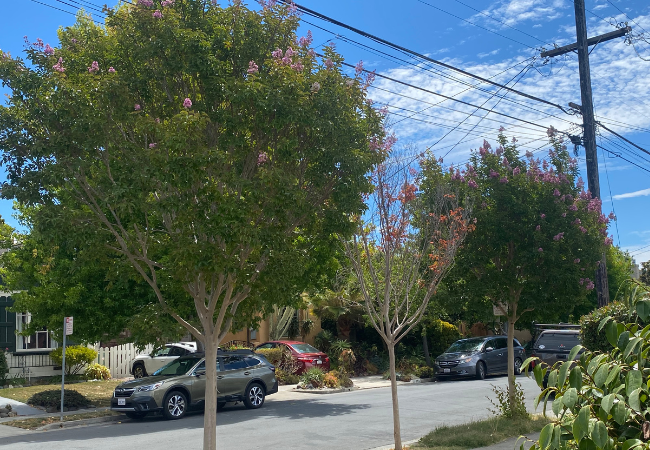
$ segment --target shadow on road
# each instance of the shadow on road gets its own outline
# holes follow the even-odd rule
[[[125,417],[122,422],[105,425],[83,426],[74,428],[42,432],[5,438],[0,446],[22,443],[33,443],[69,440],[74,441],[109,438],[119,436],[133,436],[184,429],[186,430],[203,428],[203,414],[199,412],[194,412],[179,420],[173,421],[164,420],[160,415],[154,415],[141,420],[132,420]],[[230,404],[217,414],[217,428],[234,424],[240,424],[265,418],[277,418],[291,420],[313,418],[342,416],[370,408],[369,404],[350,404],[328,403],[312,399],[268,402],[262,408],[255,410],[248,410],[241,404]]]

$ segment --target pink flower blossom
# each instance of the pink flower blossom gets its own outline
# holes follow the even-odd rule
[[[577,205],[575,204],[573,204],[569,206],[568,209],[572,211],[577,211],[578,209]]]
[[[492,169],[490,169],[490,177],[495,178],[499,177],[499,176],[498,172],[497,172]]]
[[[161,3],[161,7],[169,7],[174,5],[175,1],[176,0],[163,0]]]
[[[268,156],[266,152],[262,152],[258,154],[257,165],[259,166],[264,163],[268,160]]]
[[[150,149],[156,148],[157,144],[158,143],[150,143],[149,146]]]
[[[111,66],[110,68],[109,66],[108,72],[110,73],[114,73],[116,72],[114,68]]]
[[[558,234],[553,237],[554,240],[557,241],[561,240],[563,238],[564,234],[564,232],[562,232]]]
[[[299,40],[299,45],[303,47],[307,47],[310,46],[313,41],[313,37],[311,31],[308,31],[307,36],[305,37],[301,37]]]
[[[183,102],[183,107],[188,109],[192,107],[192,102],[190,98],[185,98],[185,100]]]
[[[289,46],[286,51],[285,53],[285,57],[292,57],[295,53],[295,52],[291,46]]]
[[[76,44],[78,42],[77,39],[73,38],[72,37],[71,42],[72,44]]]
[[[554,196],[558,197],[562,194],[561,193],[558,189],[554,189],[553,194]]]
[[[575,258],[577,259],[574,259],[574,263],[576,264],[580,263],[580,259],[579,258]]]
[[[541,229],[541,225],[537,225],[536,227],[536,231],[540,231]]]
[[[507,177],[504,177],[500,178],[499,182],[503,184],[509,183],[508,182],[508,181]]]
[[[515,167],[513,170],[513,174],[514,176],[519,175],[521,171],[519,167]]]
[[[139,0],[138,3],[138,5],[141,5],[145,7],[152,7],[154,3],[152,0]]]
[[[533,157],[533,153],[529,151],[526,151],[525,155],[527,158],[531,158]]]
[[[580,226],[578,227],[580,231],[584,234],[585,232],[586,234],[588,230],[584,227],[582,226]]]
[[[540,214],[541,219],[545,219],[546,215],[547,214],[541,213],[543,214]]]
[[[346,81],[346,86],[351,87],[354,85],[354,80],[350,79],[349,79],[347,80]]]
[[[324,63],[327,70],[331,70],[334,66],[334,64],[330,57],[324,61],[326,62]]]
[[[44,53],[49,56],[53,55],[54,53],[54,49],[48,44],[46,44],[44,49]]]
[[[478,188],[478,185],[475,180],[471,179],[467,181],[468,186],[474,189]]]
[[[355,68],[355,72],[356,76],[359,76],[364,70],[363,65],[363,61],[359,61],[356,65]]]
[[[316,54],[314,50],[313,49],[309,49],[307,53],[308,57],[313,58],[317,55]]]
[[[163,17],[162,12],[159,10],[157,10],[151,15],[155,18],[159,19]]]
[[[564,214],[563,212],[561,216],[562,216],[564,219],[567,215],[566,211]]]
[[[161,121],[160,120],[160,119],[161,118],[156,118],[155,121],[158,125]]]
[[[259,69],[255,62],[251,60],[249,63],[249,68],[248,66],[247,73],[249,74],[253,74],[258,73],[258,69]]]
[[[65,69],[62,64],[63,64],[63,60],[61,57],[57,60],[59,61],[53,66],[52,67],[54,70],[62,73],[65,72]]]
[[[305,68],[304,67],[300,61],[298,61],[290,66],[294,71],[299,72],[303,72],[301,71]]]
[[[616,217],[614,213],[613,212],[610,212],[609,216],[608,214],[608,218],[611,220],[614,220],[615,222],[616,218]]]
[[[613,239],[610,235],[610,237],[607,237],[604,241],[605,246],[611,246],[613,243]]]
[[[139,104],[135,104],[134,106],[134,110],[137,111],[141,110],[141,105]]]
[[[541,248],[538,248],[538,252],[541,252],[539,253],[543,252],[543,248],[539,247]]]
[[[479,154],[483,157],[487,154],[487,150],[483,147],[480,147],[479,150]]]
[[[88,72],[91,73],[97,73],[99,70],[99,66],[97,61],[93,61],[90,67],[88,67]]]
[[[576,182],[576,187],[581,190],[582,190],[584,186],[584,182],[582,178],[580,177],[579,176],[577,183]]]
[[[289,14],[294,15],[296,15],[298,11],[298,9],[295,3],[292,1],[289,5],[288,10]]]
[[[577,225],[581,224],[581,219],[577,218],[572,222],[572,224]]]
[[[292,62],[292,58],[288,56],[284,56],[281,61],[283,65],[290,65]]]
[[[584,285],[584,284],[586,280],[584,278],[580,278],[579,283],[580,285]]]
[[[272,57],[276,59],[281,59],[283,56],[283,51],[279,48],[276,49],[276,50],[271,53]]]
[[[589,279],[585,279],[587,280],[585,287],[588,290],[593,290],[595,286],[593,282]]]
[[[316,93],[320,90],[321,86],[320,83],[316,82],[314,82],[311,87],[311,89],[310,89],[312,93]]]
[[[503,152],[504,150],[502,146],[499,146],[496,150],[495,152],[497,156],[500,156]]]

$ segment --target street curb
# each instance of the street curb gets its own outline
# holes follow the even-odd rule
[[[393,450],[394,448],[394,443],[392,444],[383,446],[370,449],[366,449],[369,450]],[[407,442],[402,442],[403,446],[417,443],[421,439],[414,439],[416,440],[405,441]]]
[[[101,423],[116,422],[120,422],[125,419],[125,415],[118,415],[114,416],[110,416],[76,420],[49,424],[29,431],[47,431],[60,429],[67,428],[71,428],[80,426],[96,424]]]
[[[42,414],[32,415],[22,415],[0,419],[0,424],[2,424],[18,420],[34,419],[52,417],[56,416],[58,417],[60,413],[49,413],[43,412]],[[109,407],[99,407],[97,408],[88,408],[80,409],[73,411],[68,411],[63,413],[64,416],[78,414],[94,412],[111,409]]]
[[[362,388],[354,387],[349,388],[331,389],[326,390],[314,389],[294,389],[288,392],[295,392],[311,394],[317,394],[321,395],[334,394],[353,391],[355,390],[359,390]]]

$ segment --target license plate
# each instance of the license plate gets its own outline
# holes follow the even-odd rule
[[[324,363],[320,360],[317,360],[316,362],[317,366],[318,364],[322,364]]]
[[[443,369],[443,373],[450,373],[450,369]]]
[[[125,406],[126,403],[125,402],[126,399],[122,398],[118,398],[118,406]]]

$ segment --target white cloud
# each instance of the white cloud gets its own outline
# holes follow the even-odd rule
[[[469,19],[474,22],[480,21],[491,26],[495,26],[497,22],[485,16],[488,15],[498,19],[509,26],[514,26],[522,22],[530,20],[540,21],[541,20],[550,21],[562,17],[564,11],[572,2],[561,0],[501,0],[483,10],[483,14],[476,14]]]
[[[493,56],[499,53],[500,49],[496,49],[490,52],[480,53],[476,55],[481,59],[489,56]]]
[[[614,195],[613,198],[614,200],[618,200],[622,199],[639,197],[644,196],[650,196],[650,188],[646,189],[622,194]]]

